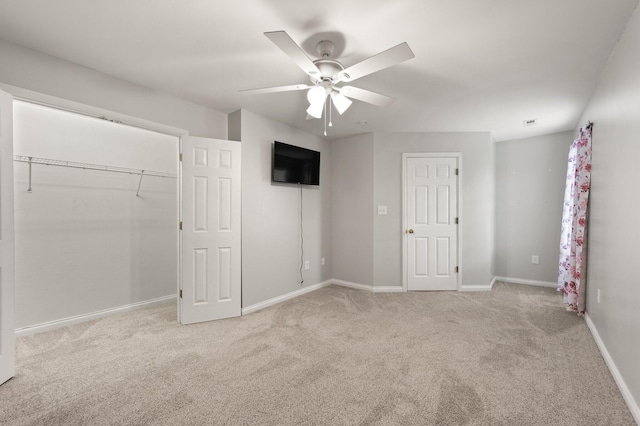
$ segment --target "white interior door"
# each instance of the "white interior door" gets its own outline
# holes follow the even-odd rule
[[[405,157],[405,210],[406,220],[407,290],[457,290],[457,282],[457,157]]]
[[[0,385],[15,375],[15,341],[14,318],[14,207],[13,182],[13,98],[8,94],[0,90]]]
[[[239,316],[241,311],[241,144],[237,142],[194,137],[182,137],[181,187],[182,228],[181,235],[181,296],[179,300],[180,323],[185,324]]]

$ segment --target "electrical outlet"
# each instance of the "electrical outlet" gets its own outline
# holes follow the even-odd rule
[[[304,263],[304,268],[305,270],[309,270],[310,268],[310,261],[308,260],[307,259]]]
[[[321,260],[321,265],[325,265],[325,257],[322,257]]]
[[[599,304],[601,300],[601,292],[599,288],[598,287],[596,294],[597,303]]]
[[[534,264],[538,265],[539,263],[539,256],[537,255],[532,255],[531,259],[531,263]]]

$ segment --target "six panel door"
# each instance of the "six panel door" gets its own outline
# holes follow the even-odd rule
[[[241,194],[240,160],[241,146],[239,142],[192,137],[182,137],[181,183],[182,187],[181,277],[180,322],[185,324],[239,316],[241,312]]]
[[[405,166],[406,180],[407,250],[407,290],[457,290],[457,284],[457,174],[457,157],[407,157]]]

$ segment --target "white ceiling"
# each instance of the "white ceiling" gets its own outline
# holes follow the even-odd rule
[[[602,69],[639,0],[326,0],[322,1],[248,0],[221,1],[209,0],[0,0],[0,38],[227,113],[244,108],[321,136],[324,127],[321,120],[305,120],[307,103],[304,92],[250,95],[239,90],[310,82],[305,74],[262,33],[283,29],[315,59],[315,43],[324,38],[332,39],[343,52],[338,58],[346,67],[406,40],[417,58],[360,79],[350,84],[398,98],[390,108],[380,108],[357,102],[341,117],[334,113],[329,138],[373,131],[492,131],[496,140],[506,140],[573,129],[594,88]],[[537,126],[523,128],[523,120],[538,118]]]

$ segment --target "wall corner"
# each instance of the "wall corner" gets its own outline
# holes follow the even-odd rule
[[[228,132],[228,140],[235,141],[241,141],[242,134],[241,130],[242,116],[242,110],[240,109],[228,114],[227,118]]]

